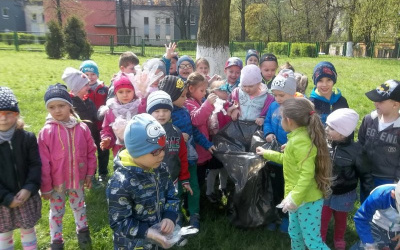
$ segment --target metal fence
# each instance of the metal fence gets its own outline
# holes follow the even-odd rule
[[[189,41],[181,42],[172,40],[160,39],[145,39],[139,36],[115,35],[87,34],[88,39],[96,53],[118,54],[128,50],[133,52],[138,55],[153,57],[161,57],[165,52],[165,48],[164,44],[171,42],[179,42],[178,51],[181,55],[188,55],[194,57],[196,56],[196,41]],[[6,50],[29,51],[45,51],[45,43],[46,39],[44,33],[20,32],[0,32],[0,50]],[[400,58],[400,47],[398,43],[372,43],[368,45],[362,43],[358,43],[353,45],[353,57],[360,57],[383,58]],[[243,42],[231,41],[229,45],[231,56],[235,56],[244,58],[248,49],[255,49],[261,53],[273,52],[268,49],[268,43],[263,41]],[[323,55],[342,56],[346,56],[346,42],[309,42],[308,45],[315,46],[315,56]],[[293,56],[291,49],[293,43],[287,42],[286,49],[276,54],[286,56]]]

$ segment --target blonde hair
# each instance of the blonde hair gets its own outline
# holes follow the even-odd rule
[[[196,68],[197,68],[199,64],[203,63],[204,64],[209,68],[210,68],[210,65],[207,59],[203,58],[198,58],[195,62]]]
[[[281,106],[282,118],[288,118],[294,121],[299,126],[303,126],[307,127],[307,130],[313,144],[317,148],[317,153],[315,161],[315,179],[319,188],[326,199],[331,193],[331,186],[332,164],[326,140],[326,136],[324,128],[319,116],[315,111],[313,103],[304,98],[293,98],[285,101]],[[312,149],[312,145],[307,156],[308,157]]]
[[[219,88],[226,83],[223,81],[216,81],[218,80],[214,81],[210,84],[209,91],[211,92]]]
[[[293,71],[294,73],[295,71],[295,70],[293,66],[288,62],[287,62],[279,68],[281,69],[279,70],[285,69],[289,69]]]
[[[190,97],[190,94],[189,87],[192,86],[196,88],[200,86],[202,84],[208,84],[208,83],[203,75],[197,72],[192,72],[188,77],[186,81],[188,89],[187,96],[188,97]]]
[[[301,93],[304,94],[308,86],[308,77],[299,73],[295,73],[296,85],[296,91]]]

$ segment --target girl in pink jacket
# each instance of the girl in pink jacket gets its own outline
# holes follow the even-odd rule
[[[85,249],[91,245],[89,230],[86,215],[86,209],[84,199],[84,186],[90,189],[92,185],[92,178],[95,173],[97,165],[96,150],[96,146],[94,142],[89,129],[85,123],[81,121],[73,111],[71,98],[65,85],[58,84],[49,86],[44,97],[46,107],[49,112],[45,125],[39,133],[38,138],[39,151],[42,163],[41,194],[43,198],[50,201],[50,213],[49,217],[51,242],[51,249],[62,249],[64,243],[62,235],[62,221],[65,211],[66,196],[69,195],[69,202],[74,215],[79,246]]]
[[[202,134],[209,140],[210,140],[208,125],[208,121],[214,109],[214,104],[218,96],[213,93],[210,94],[204,102],[202,102],[206,94],[206,91],[208,87],[208,83],[204,76],[199,73],[195,72],[189,75],[186,82],[188,86],[187,99],[185,102],[185,105],[189,112],[191,117],[192,124],[197,127]],[[196,143],[196,151],[198,155],[197,168],[199,184],[200,185],[204,184],[206,170],[206,166],[212,157],[212,149],[208,151]]]

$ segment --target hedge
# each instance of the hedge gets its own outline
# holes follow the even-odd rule
[[[267,51],[276,55],[287,55],[288,53],[288,49],[289,43],[285,42],[269,42],[267,45]]]
[[[316,45],[312,43],[292,43],[291,45],[290,56],[293,57],[316,57],[316,49],[315,47]]]
[[[178,40],[177,47],[178,47],[180,51],[186,51],[184,50],[192,51],[197,49],[197,41],[195,40],[180,40],[179,42]]]
[[[35,43],[36,38],[38,39],[39,43],[44,44],[45,41],[41,40],[46,38],[43,37],[45,36],[36,36],[32,34],[22,33],[17,33],[18,37],[18,43],[19,45],[26,44],[31,44]],[[2,41],[10,45],[14,44],[14,33],[12,32],[8,32],[10,33],[2,33],[1,35],[1,39],[0,41]]]

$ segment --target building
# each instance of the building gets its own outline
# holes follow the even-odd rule
[[[33,33],[39,35],[44,35],[48,30],[47,26],[45,22],[43,3],[43,1],[41,0],[31,0],[27,2],[26,1],[24,8],[26,31],[30,33]]]
[[[24,2],[21,0],[1,0],[0,3],[0,9],[1,13],[0,20],[0,32],[19,31],[26,31],[26,27],[24,9]]]

